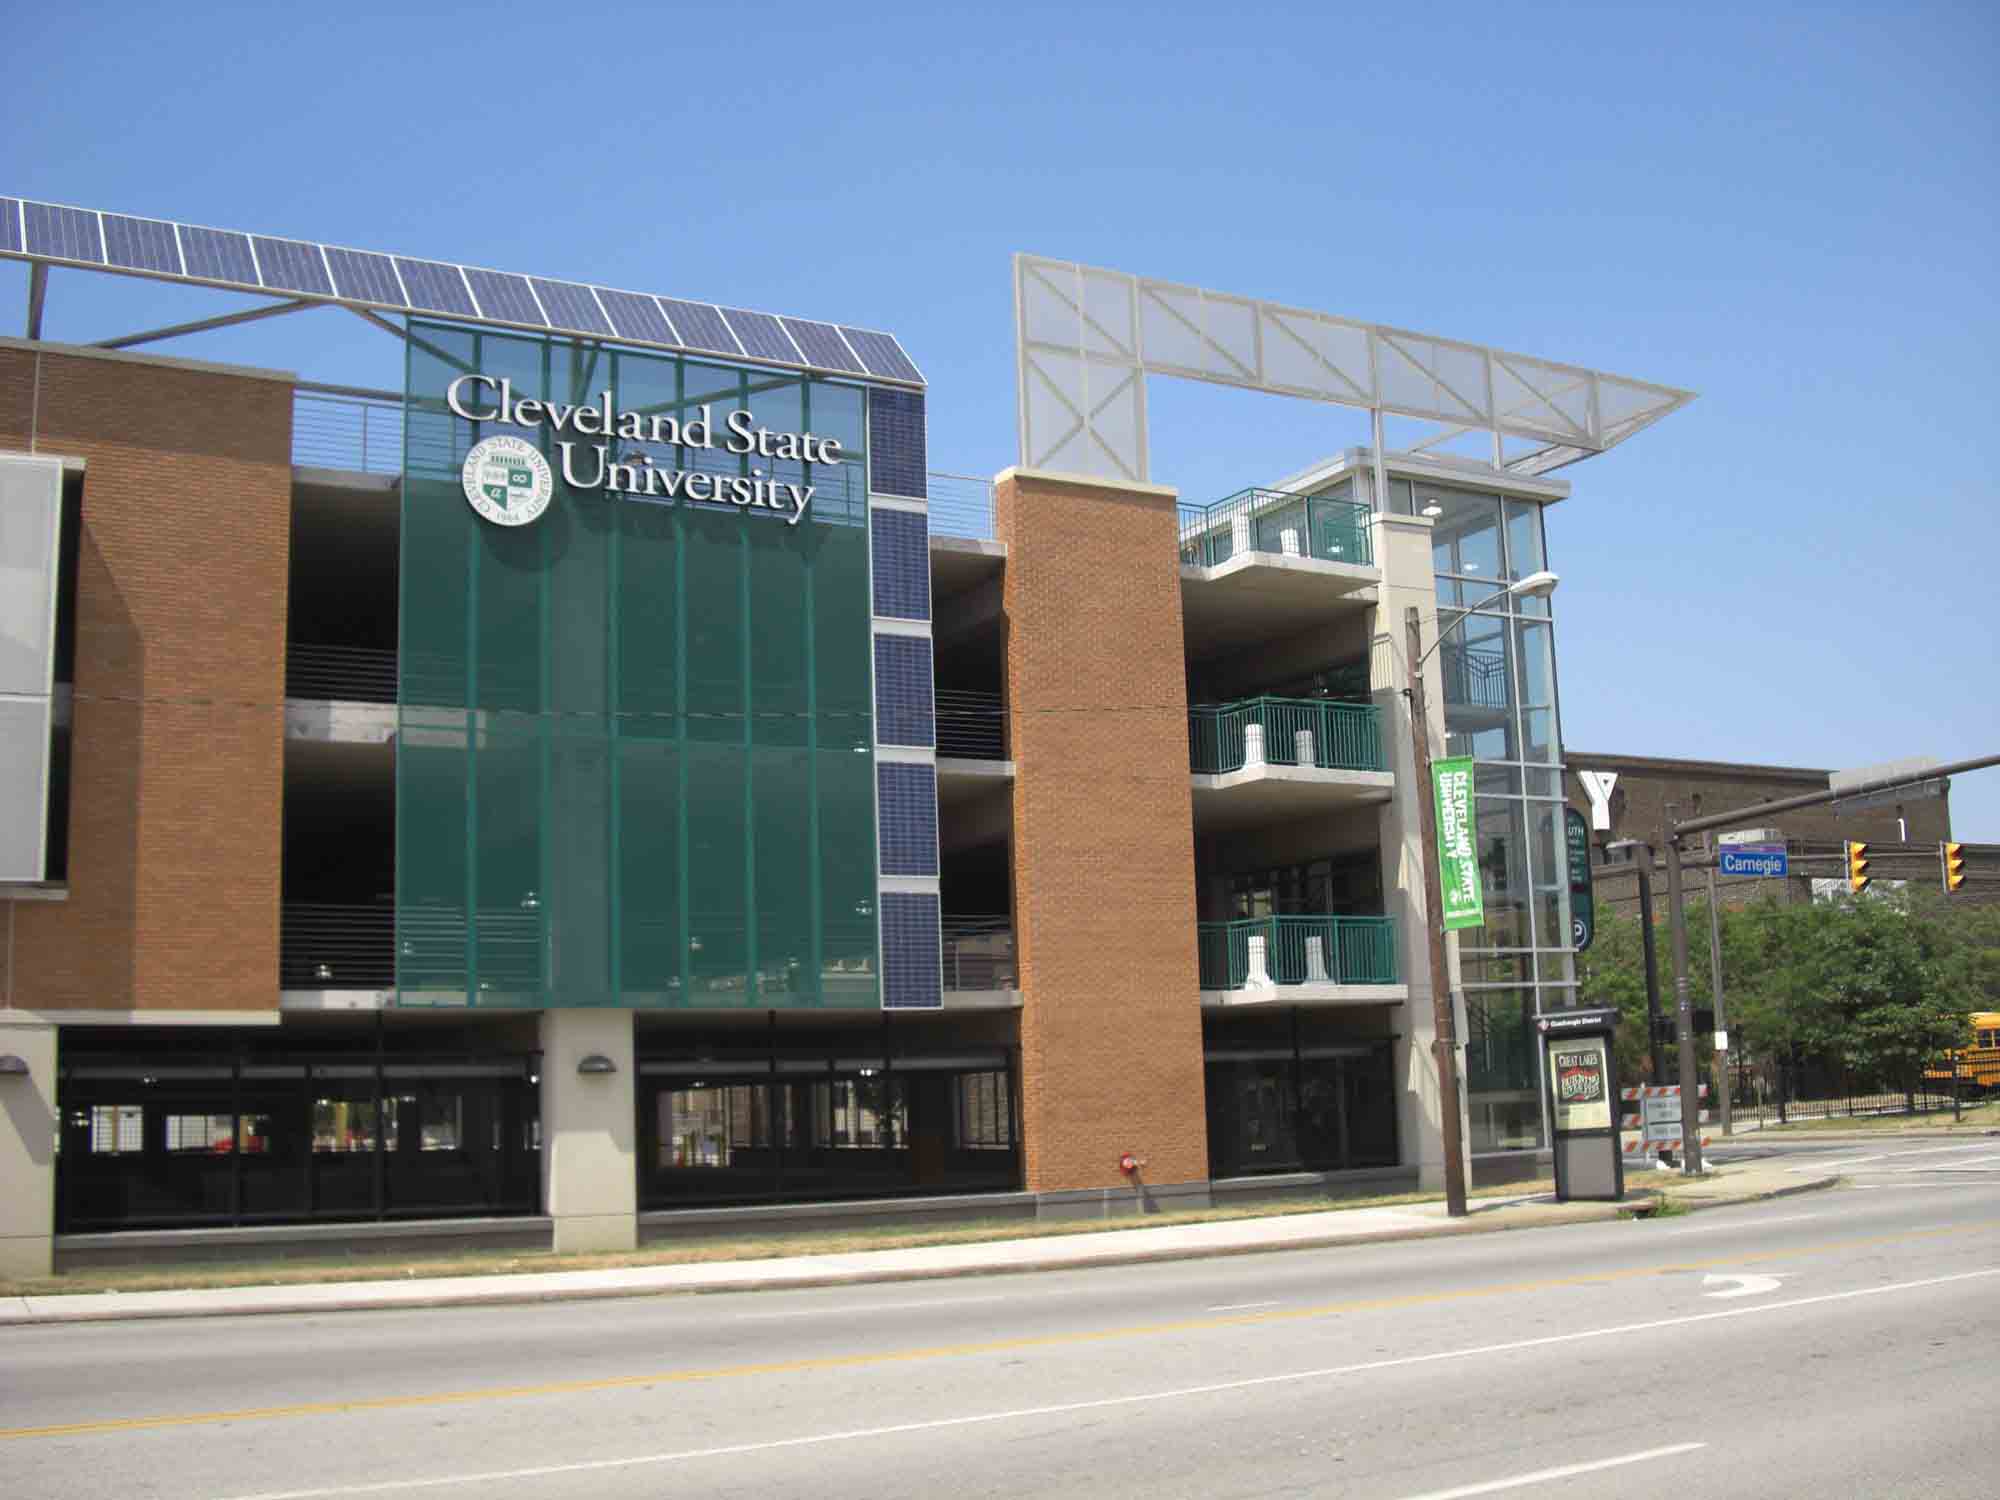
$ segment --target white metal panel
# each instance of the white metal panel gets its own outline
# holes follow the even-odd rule
[[[47,809],[63,469],[60,460],[26,455],[0,455],[0,881],[39,881],[45,878]]]
[[[1310,398],[1443,424],[1448,430],[1433,442],[1477,429],[1538,444],[1505,467],[1541,473],[1613,445],[1694,399],[1692,393],[1467,343],[1073,263],[1017,254],[1015,262],[1021,463],[1030,466],[1148,481],[1144,375],[1158,373]]]

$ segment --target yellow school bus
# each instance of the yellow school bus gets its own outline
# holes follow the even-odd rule
[[[1926,1070],[1926,1081],[1934,1086],[1950,1087],[1955,1070],[1959,1088],[1971,1092],[1985,1093],[2000,1090],[2000,1011],[1974,1012],[1969,1018],[1970,1046],[1954,1049],[1950,1060]]]

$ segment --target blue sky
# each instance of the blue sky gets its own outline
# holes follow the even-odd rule
[[[6,23],[17,66],[0,101],[8,193],[582,279],[895,329],[930,377],[932,465],[987,475],[1015,460],[1009,253],[1025,249],[1515,349],[1699,391],[1700,401],[1618,450],[1565,471],[1576,492],[1550,515],[1566,743],[1581,749],[1840,767],[1927,753],[1946,761],[2000,749],[1996,484],[1984,461],[2000,374],[2000,11],[1992,6],[1140,6],[534,6],[136,9],[87,3],[23,9]],[[1154,477],[1204,499],[1278,475],[1358,438],[1353,412],[1304,402],[1155,380]],[[167,351],[295,368],[322,381],[398,384],[397,346],[350,316],[326,310],[183,341]],[[47,335],[82,341],[219,310],[221,296],[59,271],[52,279]],[[1959,779],[1952,800],[1961,837],[2000,842],[2000,769]],[[0,327],[18,333],[26,272],[0,265]]]

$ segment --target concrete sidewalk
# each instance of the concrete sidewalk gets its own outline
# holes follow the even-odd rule
[[[1375,1243],[1612,1220],[1651,1200],[1647,1189],[1666,1189],[1690,1209],[1756,1201],[1833,1185],[1835,1173],[1806,1177],[1784,1168],[1760,1163],[1725,1169],[1692,1183],[1668,1173],[1632,1172],[1627,1203],[1557,1203],[1552,1196],[1476,1199],[1466,1219],[1450,1220],[1440,1202],[926,1247],[688,1264],[399,1280],[395,1279],[123,1293],[113,1292],[0,1298],[0,1326],[168,1318],[465,1306],[811,1287],[1049,1270]]]

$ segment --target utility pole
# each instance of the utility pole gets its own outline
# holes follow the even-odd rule
[[[1680,834],[1675,827],[1677,807],[1669,804],[1665,809],[1666,820],[1665,835],[1669,885],[1671,940],[1677,1020],[1684,1176],[1699,1176],[1701,1171],[1698,1076],[1696,1066],[1689,976]]]
[[[1654,919],[1654,908],[1651,875],[1655,851],[1649,843],[1635,839],[1623,839],[1606,844],[1605,853],[1622,852],[1631,860],[1638,882],[1648,1024],[1648,1052],[1651,1062],[1651,1083],[1663,1087],[1668,1080],[1661,1033],[1662,1017]]]
[[[1406,609],[1406,663],[1424,876],[1424,901],[1434,1018],[1432,1050],[1438,1078],[1447,1215],[1460,1218],[1468,1213],[1461,1127],[1454,1006],[1449,988],[1442,923],[1442,892],[1436,835],[1433,778],[1428,740],[1427,710],[1420,664],[1423,658],[1418,610],[1413,607]]]
[[[1708,865],[1706,877],[1709,912],[1713,1002],[1716,1034],[1719,1039],[1727,1036],[1727,1024],[1724,1003],[1724,981],[1719,926],[1719,908],[1716,863]],[[1732,1134],[1731,1070],[1729,1052],[1718,1039],[1715,1051],[1719,1113],[1722,1134],[1726,1137]]]

